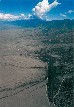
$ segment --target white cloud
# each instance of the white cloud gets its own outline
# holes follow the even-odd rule
[[[52,3],[50,5],[48,1],[49,0],[43,0],[43,1],[38,3],[32,10],[34,12],[34,16],[35,15],[38,17],[42,19],[45,14],[46,13],[50,11],[52,9],[56,7],[61,4],[62,3],[60,3],[56,0]]]
[[[66,16],[68,15],[60,13],[60,16],[64,17],[68,17]]]
[[[16,15],[8,14],[0,13],[0,20],[6,20],[10,21],[11,19],[11,21],[16,20],[25,19],[23,20],[30,19],[31,15],[30,14],[26,16],[27,15],[22,14],[20,15]]]
[[[3,20],[14,20],[19,19],[19,16],[17,16],[10,14],[6,14],[0,13],[0,19]]]
[[[73,10],[69,10],[68,13],[70,14],[74,12]]]

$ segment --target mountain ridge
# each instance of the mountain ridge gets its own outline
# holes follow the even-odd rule
[[[56,27],[60,27],[64,25],[72,27],[70,26],[74,26],[74,20],[66,19],[62,20],[58,20],[46,21],[38,19],[30,19],[32,20],[28,19],[30,20],[23,20],[9,21],[0,21],[0,25],[2,26],[5,25],[12,25],[22,27],[36,27],[41,26],[54,27],[55,28]]]

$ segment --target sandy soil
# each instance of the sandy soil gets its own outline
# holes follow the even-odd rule
[[[41,47],[40,41],[38,41],[37,42],[36,37],[33,36],[37,34],[35,32],[39,33],[37,31],[33,31],[33,29],[29,30],[15,29],[10,29],[8,30],[1,30],[0,33],[0,107],[49,107],[49,104],[48,99],[46,95],[46,82],[47,68],[47,64],[41,61],[37,58],[35,57],[34,52],[36,49],[40,49]],[[33,34],[32,35],[32,36],[29,35]]]

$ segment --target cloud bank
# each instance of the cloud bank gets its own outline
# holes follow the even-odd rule
[[[10,21],[19,20],[23,19],[26,20],[30,19],[31,15],[30,14],[26,16],[26,15],[23,14],[17,15],[8,14],[0,13],[0,20],[6,20]]]
[[[46,13],[53,9],[54,8],[61,4],[62,3],[60,3],[56,0],[52,3],[50,5],[48,1],[49,0],[43,0],[43,1],[38,3],[32,10],[34,12],[34,16],[35,15],[40,18],[42,19],[45,14]]]

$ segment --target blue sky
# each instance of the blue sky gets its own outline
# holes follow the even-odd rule
[[[11,20],[26,19],[34,18],[32,17],[35,16],[43,20],[43,19],[46,20],[57,20],[68,19],[66,18],[70,19],[74,19],[74,0],[0,0],[0,19],[3,20]]]

